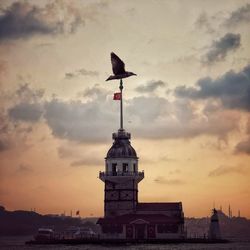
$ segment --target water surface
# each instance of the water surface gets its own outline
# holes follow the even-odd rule
[[[0,250],[25,250],[23,249],[31,250],[39,250],[43,249],[52,250],[60,250],[58,249],[67,250],[99,250],[97,249],[104,250],[108,249],[119,250],[217,250],[215,249],[222,250],[250,250],[250,242],[238,242],[218,244],[190,244],[186,243],[176,244],[161,244],[157,245],[149,244],[127,245],[123,246],[93,245],[88,244],[86,245],[77,245],[73,246],[69,245],[25,245],[25,241],[31,240],[32,236],[20,237],[0,237]]]

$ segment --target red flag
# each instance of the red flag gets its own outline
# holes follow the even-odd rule
[[[121,100],[121,92],[116,92],[118,93],[114,93],[113,100]]]
[[[78,211],[80,210],[76,211],[76,215],[80,215],[80,211]]]

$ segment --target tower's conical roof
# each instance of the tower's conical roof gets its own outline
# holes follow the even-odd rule
[[[122,129],[118,130],[118,133],[113,133],[113,137],[114,141],[112,146],[109,150],[106,157],[107,159],[114,158],[138,158],[135,150],[131,145],[129,140],[131,136],[130,137],[130,133],[125,132],[125,130],[120,130]]]

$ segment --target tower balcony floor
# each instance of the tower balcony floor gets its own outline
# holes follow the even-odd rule
[[[113,172],[104,172],[100,171],[99,173],[99,177],[102,181],[106,182],[104,181],[108,180],[112,182],[118,182],[130,180],[132,179],[138,181],[136,182],[140,182],[144,177],[144,171],[130,172],[119,172],[121,171]]]

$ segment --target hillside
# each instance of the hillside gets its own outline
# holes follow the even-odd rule
[[[38,228],[43,227],[48,227],[52,228],[57,231],[62,231],[66,230],[70,227],[75,226],[86,226],[91,227],[95,231],[97,230],[97,226],[95,224],[95,219],[92,219],[93,221],[77,218],[73,218],[68,216],[48,215],[42,215],[38,213],[30,211],[24,211],[20,210],[14,211],[7,211],[1,205],[0,210],[0,236],[15,235],[26,235],[35,234]]]

